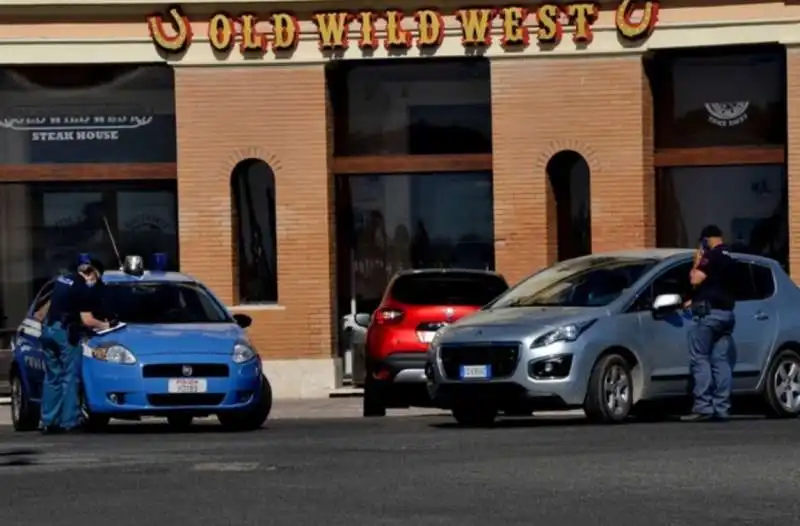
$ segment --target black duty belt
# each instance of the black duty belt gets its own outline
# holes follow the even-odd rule
[[[703,300],[693,301],[691,307],[692,315],[698,317],[703,317],[709,315],[712,310],[732,311],[731,305],[726,302]]]

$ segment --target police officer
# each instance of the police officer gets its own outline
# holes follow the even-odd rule
[[[731,335],[735,326],[733,284],[733,261],[727,248],[724,244],[721,230],[716,225],[709,225],[702,230],[700,240],[701,246],[695,257],[695,263],[690,273],[690,281],[693,289],[689,303],[694,322],[689,332],[690,367],[694,382],[693,387],[694,404],[692,414],[683,419],[687,421],[727,420],[729,416],[732,378],[732,358],[735,354],[735,344]]]
[[[93,313],[99,309],[101,299],[95,288],[100,279],[99,264],[84,254],[80,258],[76,273],[56,278],[48,312],[43,323],[41,341],[45,357],[46,371],[41,403],[41,430],[46,433],[77,430],[81,424],[80,389],[82,351],[80,344],[81,337],[88,333],[87,329],[102,330],[109,328],[109,323],[96,319]]]

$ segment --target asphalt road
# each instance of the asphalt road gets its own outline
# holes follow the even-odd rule
[[[665,423],[591,427],[581,417],[506,421],[492,429],[457,429],[441,415],[375,419],[281,419],[254,433],[224,434],[211,425],[202,425],[189,433],[169,434],[159,425],[117,426],[109,434],[44,437],[37,434],[14,434],[8,426],[0,427],[0,524],[17,526],[52,525],[161,525],[248,526],[499,525],[727,526],[800,524],[800,421],[737,420],[726,424]]]

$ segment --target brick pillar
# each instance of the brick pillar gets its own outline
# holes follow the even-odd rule
[[[557,255],[555,214],[545,166],[553,155],[562,150],[574,150],[585,158],[590,167],[592,248],[595,252],[655,245],[653,145],[652,115],[649,86],[640,56],[634,54],[617,57],[501,59],[492,61],[493,149],[495,208],[495,242],[497,267],[511,282],[555,261]]]
[[[181,268],[203,281],[229,305],[237,302],[234,223],[232,219],[231,172],[240,160],[258,157],[267,162],[275,174],[276,184],[277,236],[279,305],[238,308],[255,319],[249,335],[264,358],[330,357],[333,345],[331,248],[333,239],[330,217],[332,204],[327,145],[325,79],[323,66],[274,67],[254,66],[250,67],[176,67],[176,97],[180,247]]]
[[[787,134],[787,171],[789,251],[789,269],[794,281],[800,282],[800,230],[800,210],[796,203],[800,203],[800,47],[787,47],[787,54]]]

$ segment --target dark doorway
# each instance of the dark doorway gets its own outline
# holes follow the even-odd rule
[[[564,150],[553,155],[547,164],[546,170],[555,208],[555,215],[557,222],[557,257],[559,261],[591,254],[590,172],[589,165],[582,155],[572,150]]]

